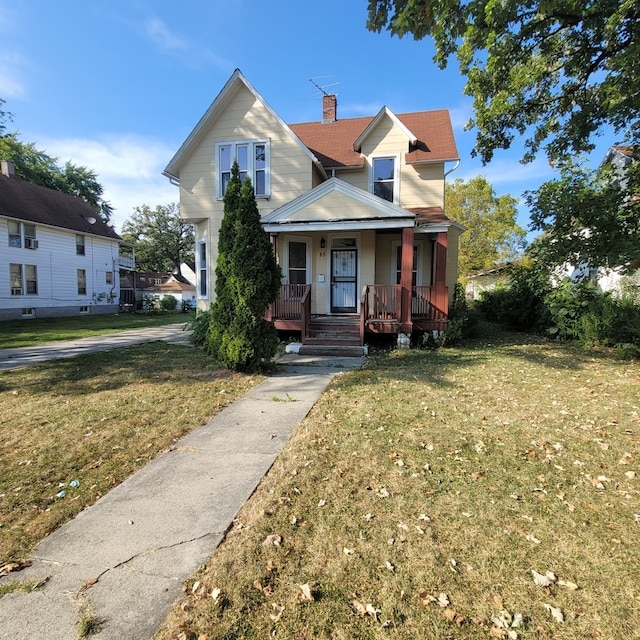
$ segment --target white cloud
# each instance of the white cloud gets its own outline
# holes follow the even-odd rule
[[[489,183],[495,187],[501,187],[497,191],[509,191],[509,185],[513,186],[512,193],[513,197],[519,197],[524,190],[535,189],[543,182],[551,179],[556,175],[544,157],[540,157],[528,164],[520,163],[516,153],[513,157],[506,159],[493,160],[484,167],[478,159],[466,160],[459,170],[452,174],[451,179],[460,179],[467,181],[472,178],[481,175],[485,177]]]
[[[69,161],[77,165],[84,166],[96,173],[98,181],[104,188],[103,199],[111,204],[115,209],[112,220],[117,231],[121,230],[122,223],[130,216],[136,206],[147,205],[153,207],[179,201],[178,188],[169,182],[162,172],[175,151],[160,141],[135,135],[111,135],[97,139],[65,138],[61,139],[33,137],[38,139],[37,146],[42,149],[49,155],[58,159],[59,165]]]
[[[183,39],[171,32],[165,23],[156,17],[147,20],[145,24],[145,33],[152,41],[163,49],[172,51],[183,50],[187,47],[186,43]]]
[[[24,61],[22,57],[16,54],[9,54],[0,52],[0,97],[6,100],[12,98],[23,98],[26,93],[26,89],[22,79],[24,76]]]

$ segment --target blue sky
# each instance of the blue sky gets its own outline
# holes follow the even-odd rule
[[[499,195],[508,193],[516,197],[554,176],[543,157],[528,165],[519,164],[522,147],[496,153],[490,165],[484,166],[470,155],[475,135],[463,129],[471,114],[471,99],[463,95],[464,82],[454,61],[442,72],[432,62],[433,48],[429,40],[400,39],[366,31],[367,0],[307,2],[300,0],[62,0],[0,0],[0,97],[6,101],[4,108],[15,116],[8,130],[17,130],[23,142],[32,142],[62,163],[69,161],[95,170],[109,202],[116,208],[113,219],[117,232],[136,206],[178,202],[178,191],[160,173],[237,67],[264,98],[288,124],[321,119],[321,94],[309,80],[338,95],[338,118],[374,115],[386,104],[394,113],[445,108],[450,110],[462,163],[449,179],[486,175]],[[518,222],[527,228],[528,213],[521,199]],[[599,155],[600,159],[610,142],[604,140]]]

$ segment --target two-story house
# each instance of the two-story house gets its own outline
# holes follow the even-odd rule
[[[80,198],[16,178],[12,163],[2,161],[0,175],[0,286],[0,320],[118,312],[120,293],[120,269],[132,270],[134,266],[133,249]]]
[[[324,95],[321,121],[287,125],[237,69],[167,166],[163,173],[180,186],[180,215],[196,226],[196,261],[198,309],[206,309],[213,302],[218,235],[224,210],[223,197],[233,161],[237,159],[242,176],[251,178],[265,230],[270,234],[273,247],[284,273],[280,297],[268,312],[279,330],[300,330],[303,343],[312,341],[323,320],[339,319],[341,337],[347,336],[350,323],[360,345],[368,332],[410,333],[415,330],[441,329],[446,325],[449,302],[457,276],[457,246],[462,227],[446,217],[444,206],[446,163],[459,161],[448,110],[395,114],[385,106],[373,117],[338,119],[336,96]]]

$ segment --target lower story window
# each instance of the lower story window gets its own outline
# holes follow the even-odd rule
[[[23,308],[22,311],[22,317],[27,318],[35,317],[36,313],[36,312],[35,308]]]
[[[86,284],[86,270],[82,269],[77,269],[77,287],[78,295],[86,295],[87,291]]]
[[[82,314],[86,314],[90,313],[90,307],[87,305],[80,307],[80,313]]]
[[[10,277],[11,295],[14,296],[27,294],[28,295],[37,295],[38,291],[37,278],[37,265],[10,264]]]
[[[198,291],[200,297],[207,297],[207,251],[205,241],[198,244]]]

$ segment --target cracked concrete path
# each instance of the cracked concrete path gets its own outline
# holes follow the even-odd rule
[[[71,640],[77,638],[81,616],[91,613],[104,621],[97,637],[102,639],[141,640],[152,638],[181,592],[183,581],[211,555],[225,534],[243,503],[248,499],[296,428],[336,373],[361,366],[362,358],[306,358],[291,354],[280,358],[278,371],[205,424],[180,440],[172,450],[162,455],[41,542],[30,557],[32,565],[0,580],[5,581],[47,580],[40,588],[30,592],[14,592],[0,598],[0,637],[15,640]]]

